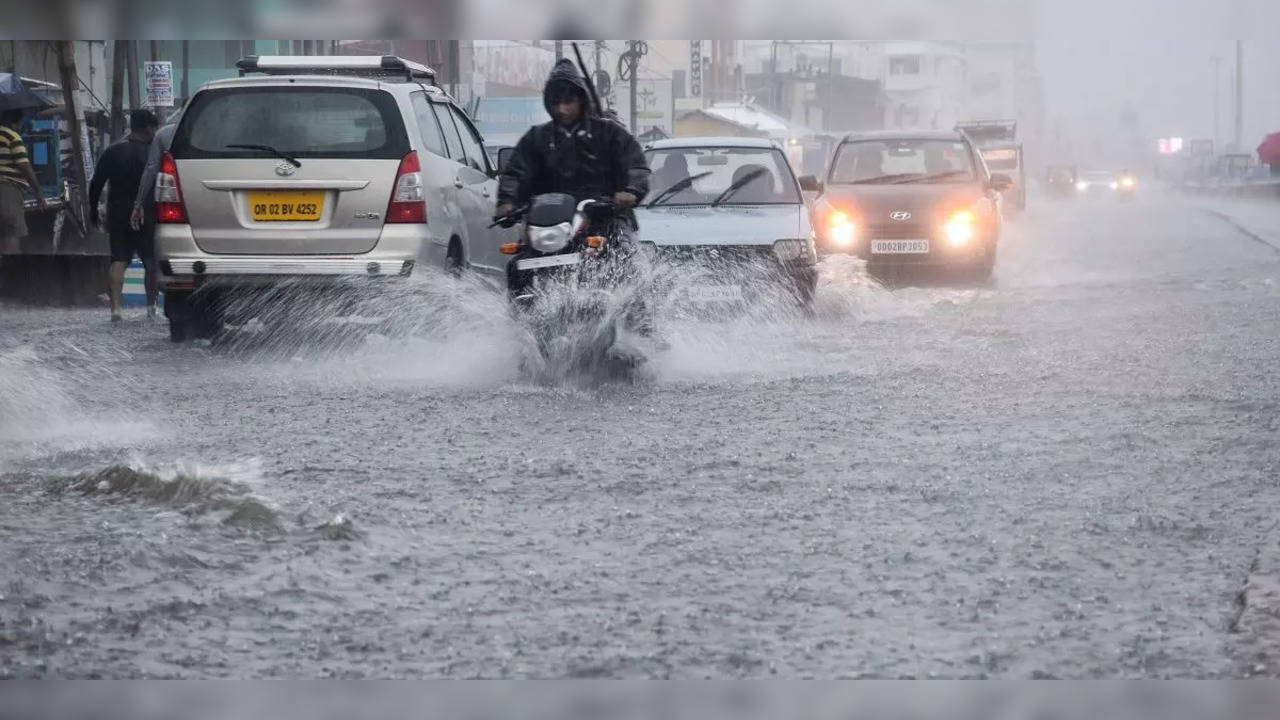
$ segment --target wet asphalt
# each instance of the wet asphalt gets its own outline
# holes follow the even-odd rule
[[[726,322],[670,321],[663,327],[670,344],[633,383],[543,383],[520,370],[530,342],[508,318],[501,298],[472,281],[425,277],[394,301],[405,323],[391,336],[326,325],[280,341],[245,332],[229,343],[171,346],[164,328],[135,311],[114,327],[103,309],[0,308],[0,677],[1238,677],[1258,663],[1242,649],[1239,596],[1263,547],[1274,543],[1280,494],[1280,253],[1175,198],[1146,197],[1130,205],[1041,201],[1008,225],[992,286],[881,287],[847,258],[824,260],[813,319],[779,306]]]

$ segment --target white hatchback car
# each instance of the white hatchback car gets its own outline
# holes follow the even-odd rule
[[[749,303],[761,290],[781,285],[806,307],[811,302],[816,282],[816,255],[810,215],[801,191],[815,191],[820,187],[814,177],[796,178],[781,146],[767,139],[731,137],[695,137],[656,141],[644,147],[652,172],[650,194],[636,211],[642,241],[656,245],[658,257],[695,266],[699,281],[683,289],[687,302],[697,305]]]
[[[443,90],[433,84],[435,74],[424,66],[391,56],[247,57],[238,63],[242,77],[205,83],[186,106],[156,182],[157,249],[172,340],[213,336],[227,322],[246,314],[267,314],[280,287],[354,285],[397,281],[425,264],[459,270],[468,266],[501,278],[506,265],[498,247],[515,232],[490,226],[498,173],[470,119]]]

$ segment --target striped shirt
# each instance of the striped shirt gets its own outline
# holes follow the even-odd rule
[[[29,162],[27,151],[20,135],[9,127],[0,125],[0,182],[7,182],[15,184],[25,189],[27,185],[24,174],[20,168],[20,164]]]

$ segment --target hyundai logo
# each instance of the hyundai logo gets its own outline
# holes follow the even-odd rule
[[[281,160],[275,167],[276,174],[282,176],[288,176],[293,175],[296,170],[295,166],[290,163]]]
[[[911,219],[912,215],[909,211],[893,211],[889,216],[892,220],[899,221],[905,221]]]

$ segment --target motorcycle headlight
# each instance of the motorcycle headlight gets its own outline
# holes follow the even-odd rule
[[[554,226],[546,227],[529,227],[528,234],[530,245],[540,253],[551,253],[556,252],[564,248],[572,235],[572,225],[568,221]]]
[[[816,262],[816,254],[811,239],[785,239],[775,242],[774,249],[776,255],[782,262],[808,264]]]

